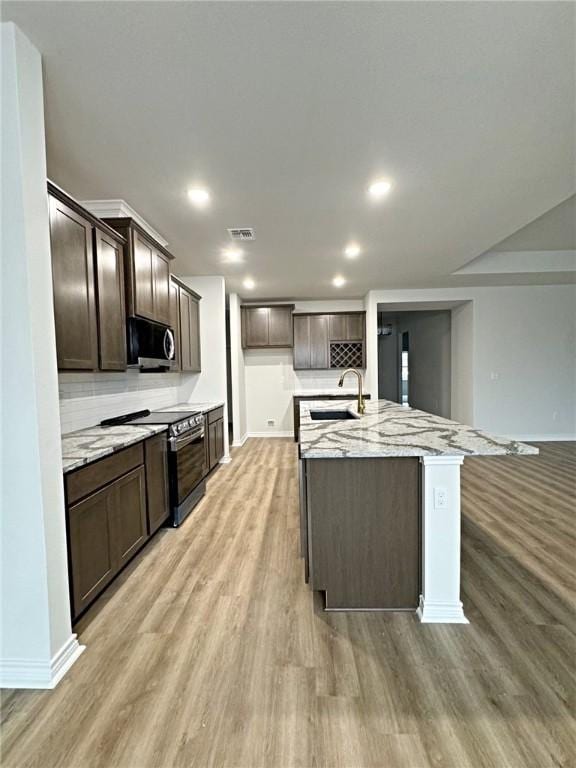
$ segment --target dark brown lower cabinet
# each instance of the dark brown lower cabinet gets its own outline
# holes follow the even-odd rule
[[[145,455],[147,498],[148,532],[150,536],[167,520],[169,513],[167,458],[167,440],[163,433],[145,441]]]
[[[387,610],[413,610],[417,607],[420,590],[420,470],[418,458],[349,458],[308,459],[300,462],[301,512],[301,548],[305,557],[305,566],[311,588],[325,593],[326,609]]]
[[[115,551],[115,564],[118,569],[122,568],[132,557],[144,543],[148,537],[146,514],[146,504],[145,473],[143,467],[139,467],[115,482],[116,492],[112,532],[114,537],[113,544]]]
[[[206,469],[208,473],[215,468],[224,454],[224,429],[223,408],[219,407],[209,412],[205,415],[205,431],[206,453]]]
[[[144,444],[140,443],[65,475],[67,504],[68,545],[72,615],[76,620],[119,572],[136,554],[169,515],[167,471],[167,444],[165,432],[146,440]]]
[[[69,527],[69,547],[72,585],[73,617],[78,616],[106,586],[115,573],[114,556],[112,544],[113,536],[113,517],[115,488],[113,483],[68,509]]]
[[[114,576],[143,544],[147,537],[144,467],[138,467],[68,509],[73,605],[73,616],[78,616],[105,587]]]

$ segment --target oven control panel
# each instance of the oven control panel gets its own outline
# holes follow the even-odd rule
[[[203,424],[203,414],[198,414],[189,418],[181,420],[170,427],[170,434],[173,436],[179,436]]]

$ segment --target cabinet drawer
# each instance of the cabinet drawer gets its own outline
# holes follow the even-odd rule
[[[143,444],[138,443],[80,469],[66,475],[67,502],[71,504],[105,485],[138,466],[144,463]]]
[[[223,418],[223,407],[219,407],[207,413],[208,419],[208,424],[211,424]]]

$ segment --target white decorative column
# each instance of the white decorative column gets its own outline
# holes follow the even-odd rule
[[[460,468],[464,456],[427,456],[421,458],[422,478],[422,592],[417,613],[422,623],[469,623],[464,614],[460,594],[461,550]]]
[[[0,351],[1,390],[0,405],[0,688],[54,688],[83,650],[71,628],[62,470],[57,370],[47,196],[41,55],[13,23],[0,24],[2,142],[1,146],[0,309],[1,340]]]

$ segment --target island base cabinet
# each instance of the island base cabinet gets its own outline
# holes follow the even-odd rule
[[[144,469],[141,465],[68,509],[69,531],[69,550],[72,587],[73,618],[77,618],[103,590],[111,580],[145,542],[147,538],[145,486]]]
[[[417,609],[420,590],[420,471],[418,458],[378,458],[346,459],[305,459],[304,475],[305,507],[302,511],[303,544],[307,550],[306,568],[312,589],[325,592],[325,609],[342,610],[413,610]]]

